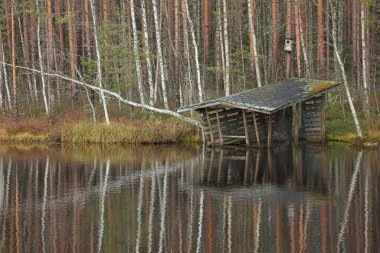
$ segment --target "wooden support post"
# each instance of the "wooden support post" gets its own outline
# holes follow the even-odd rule
[[[321,97],[321,104],[320,108],[321,112],[321,129],[320,134],[321,142],[324,143],[325,141],[325,101],[326,99],[324,93]]]
[[[213,166],[214,158],[214,150],[215,149],[211,148],[211,155],[209,165],[209,169],[208,173],[207,182],[210,182],[212,177]]]
[[[301,105],[302,104],[298,103],[295,105],[294,118],[294,124],[293,128],[294,134],[294,143],[297,144],[298,144],[299,138],[300,119],[300,113]]]
[[[222,178],[222,173],[223,173],[222,169],[223,157],[223,148],[220,153],[218,168],[218,174],[217,183],[219,184]]]
[[[219,136],[219,144],[222,145],[223,145],[223,137],[221,128],[220,123],[219,112],[216,112],[217,123]]]
[[[247,185],[247,179],[248,175],[249,163],[250,162],[249,157],[249,151],[251,150],[247,149],[246,152],[245,162],[244,175],[244,185]]]
[[[254,177],[254,185],[256,185],[259,171],[260,167],[259,168],[260,164],[261,151],[260,147],[257,151],[256,160],[255,170]]]
[[[208,110],[209,109],[205,108],[205,111],[208,124],[209,128],[210,137],[211,141],[211,145],[214,145],[214,139],[212,127],[208,112]]]
[[[268,116],[268,133],[267,146],[270,147],[271,147],[272,139],[272,116],[270,113]]]
[[[242,112],[244,127],[245,137],[246,141],[246,145],[249,146],[250,146],[249,136],[248,129],[247,121],[246,116],[246,112],[243,108]]]
[[[256,139],[257,143],[260,148],[261,145],[259,131],[256,117],[255,112],[252,112],[253,119],[255,131]]]

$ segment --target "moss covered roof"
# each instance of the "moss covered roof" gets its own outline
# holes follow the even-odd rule
[[[292,79],[285,80],[272,85],[267,85],[263,87],[249,90],[229,96],[219,98],[205,102],[178,108],[177,111],[182,112],[211,107],[229,107],[245,109],[266,113],[270,113],[279,110],[321,94],[329,91],[339,85],[341,84],[339,82],[331,81],[310,80],[301,78],[290,78]]]

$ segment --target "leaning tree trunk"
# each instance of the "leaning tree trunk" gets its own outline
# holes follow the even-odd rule
[[[100,89],[100,93],[105,117],[106,124],[109,125],[110,123],[107,105],[103,89],[102,76],[101,61],[100,54],[100,50],[98,41],[97,30],[97,22],[96,11],[94,5],[94,0],[89,0],[92,14],[92,20],[94,32],[95,51],[96,53],[97,73],[97,77]]]
[[[363,136],[362,131],[360,126],[355,108],[353,102],[349,88],[346,74],[344,65],[339,52],[337,44],[337,40],[336,21],[336,11],[335,4],[336,4],[335,0],[329,0],[332,14],[332,37],[334,50],[338,63],[340,67],[343,80],[346,93],[347,97],[350,107],[354,121],[358,137],[362,138]]]

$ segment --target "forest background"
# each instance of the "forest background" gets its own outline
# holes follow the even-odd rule
[[[355,107],[365,136],[380,138],[379,74],[380,50],[380,2],[371,0],[166,0],[1,0],[0,63],[0,96],[1,122],[0,141],[43,141],[50,140],[80,142],[133,142],[154,143],[193,139],[196,129],[190,124],[196,125],[195,115],[180,116],[174,108],[262,86],[291,77],[304,77],[310,79],[343,80],[346,87],[329,96],[327,131],[332,139],[344,140],[356,137],[354,120],[350,113]],[[292,52],[284,51],[285,39],[291,39]],[[174,116],[178,121],[161,114]]]

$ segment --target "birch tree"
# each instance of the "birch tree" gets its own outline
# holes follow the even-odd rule
[[[225,91],[225,95],[228,96],[231,94],[230,81],[230,62],[229,53],[230,55],[229,48],[228,29],[228,19],[227,15],[228,15],[227,11],[226,0],[223,0],[223,32],[225,56],[225,70],[224,68],[225,74],[224,86]]]
[[[367,79],[368,81],[367,74],[367,62],[366,49],[367,51],[366,44],[366,39],[365,18],[365,2],[361,0],[361,32],[362,52],[362,76],[363,82],[364,94],[363,107],[366,118],[370,117],[369,98],[368,86]]]
[[[152,65],[150,57],[150,49],[149,44],[148,27],[146,13],[145,0],[141,0],[141,7],[143,26],[143,40],[144,46],[145,56],[147,67],[148,76],[149,94],[149,103],[152,107],[153,106],[154,100],[154,91],[153,78],[153,74]]]
[[[164,65],[162,49],[161,40],[161,29],[158,14],[157,6],[157,2],[156,0],[152,0],[153,8],[154,20],[156,36],[157,55],[160,71],[161,85],[164,104],[165,109],[169,110],[169,106],[167,92],[166,81]]]
[[[12,73],[12,77],[13,97],[13,104],[15,112],[15,117],[17,120],[18,116],[18,112],[17,93],[17,85],[16,66],[16,56],[15,27],[14,7],[14,0],[11,0],[10,6],[11,12],[11,47]]]
[[[189,13],[188,3],[187,0],[184,0],[186,7],[186,14],[188,21],[191,35],[193,47],[194,47],[194,53],[195,63],[197,78],[198,92],[199,102],[203,102],[203,90],[201,80],[200,68],[198,50],[198,46],[196,41],[194,29],[192,20]]]
[[[341,70],[341,74],[343,79],[346,94],[352,114],[354,121],[358,137],[361,138],[363,137],[362,131],[359,123],[355,107],[354,106],[353,102],[349,88],[347,77],[344,65],[339,52],[337,44],[337,40],[336,21],[336,7],[335,9],[336,0],[329,0],[332,14],[332,36],[334,51],[336,57]]]
[[[254,3],[253,0],[248,0],[248,14],[250,34],[251,34],[252,38],[253,55],[255,64],[256,77],[257,83],[257,87],[262,87],[260,70],[259,61],[257,50],[256,35],[254,27],[253,14]]]
[[[99,89],[102,102],[105,117],[105,121],[107,125],[110,125],[110,121],[109,118],[107,105],[103,89],[102,78],[101,60],[100,55],[100,50],[98,41],[97,30],[97,21],[96,12],[94,4],[94,0],[89,0],[91,10],[92,14],[92,24],[93,22],[95,49],[96,54],[97,74],[97,78],[100,90]]]
[[[140,95],[140,103],[145,104],[144,92],[143,87],[143,80],[142,75],[140,58],[139,53],[139,42],[137,29],[136,24],[135,13],[134,0],[130,0],[131,12],[132,25],[133,37],[133,47],[135,62],[137,79],[139,95]]]
[[[44,104],[45,112],[48,116],[49,114],[49,107],[47,98],[46,93],[46,85],[44,73],[44,68],[42,55],[41,44],[41,38],[40,29],[41,25],[39,9],[39,0],[36,0],[37,21],[37,45],[38,51],[39,65],[41,73],[42,91]]]

